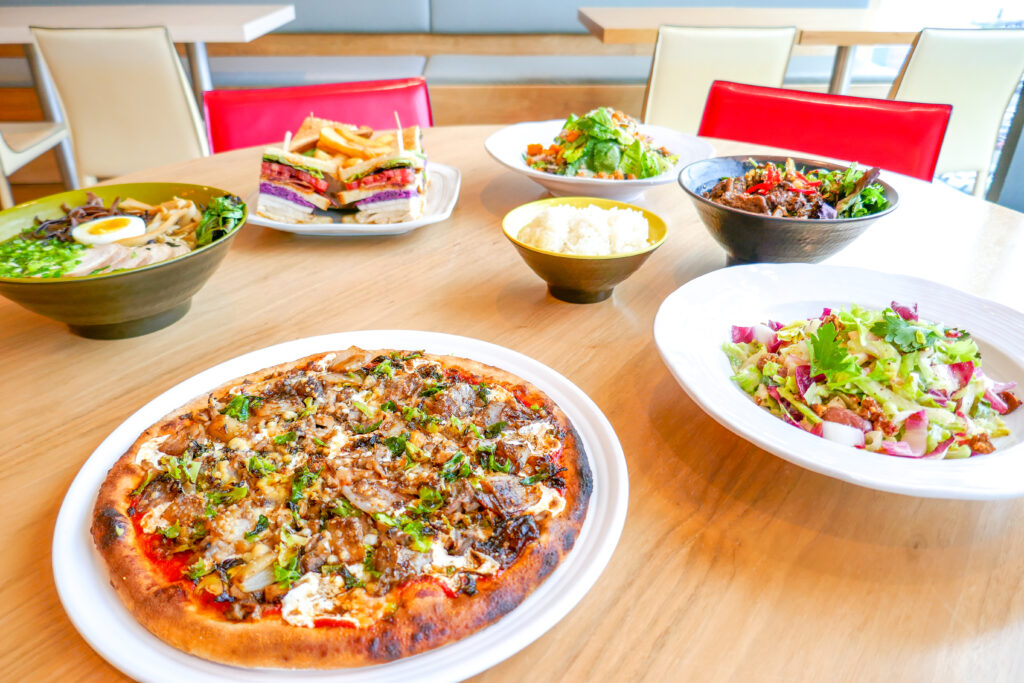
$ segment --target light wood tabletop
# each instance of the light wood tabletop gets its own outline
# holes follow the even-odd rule
[[[962,8],[955,8],[940,3],[923,13],[915,3],[889,2],[885,6],[862,9],[685,7],[579,7],[578,19],[591,33],[605,43],[655,43],[660,25],[753,27],[770,26],[795,26],[798,30],[797,44],[805,45],[853,46],[862,45],[910,44],[922,28],[975,28],[971,20],[978,15]]]
[[[651,330],[661,300],[687,281],[723,266],[726,259],[679,188],[671,183],[648,192],[642,203],[669,221],[668,241],[605,302],[579,306],[554,300],[501,233],[500,218],[514,206],[545,196],[543,189],[489,159],[481,144],[494,127],[429,128],[424,146],[433,159],[462,170],[462,195],[451,219],[395,238],[304,238],[251,225],[242,229],[224,262],[196,297],[187,316],[164,330],[130,340],[98,341],[74,337],[61,325],[0,299],[0,369],[7,389],[0,394],[0,478],[2,567],[0,679],[9,680],[114,680],[120,677],[79,635],[61,608],[53,583],[50,552],[57,510],[75,474],[103,439],[141,405],[199,371],[246,352],[295,338],[358,329],[417,329],[466,335],[521,351],[567,376],[595,401],[618,433],[628,462],[630,497],[624,532],[608,567],[576,608],[532,645],[477,677],[479,681],[686,680],[1022,680],[1024,673],[1024,501],[964,502],[912,498],[868,490],[801,469],[746,443],[702,412],[673,379],[659,357]],[[902,195],[902,206],[829,262],[923,276],[1017,307],[1024,307],[1024,215],[923,181],[885,174]],[[251,198],[258,180],[259,150],[243,150],[132,175],[123,180],[166,180],[212,184]],[[713,140],[719,154],[756,153],[759,147]]]
[[[105,28],[147,26],[166,26],[173,42],[180,43],[213,42],[223,43],[249,42],[295,19],[294,5],[288,4],[273,5],[261,4],[240,5],[228,4],[183,4],[161,3],[157,4],[119,5],[85,4],[56,6],[29,6],[5,7],[0,14],[0,44],[32,43],[31,26],[54,28]]]

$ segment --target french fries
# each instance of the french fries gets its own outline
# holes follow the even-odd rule
[[[386,130],[374,131],[370,126],[357,126],[315,117],[311,113],[302,123],[288,146],[288,151],[310,155],[323,161],[336,161],[339,169],[348,168],[375,157],[394,153],[400,149],[397,136],[402,134],[403,150],[420,150],[420,130],[417,125],[398,130]]]
[[[325,128],[320,131],[318,144],[317,145],[319,149],[338,155],[345,157],[356,157],[363,158],[362,146],[354,144],[346,137],[339,133],[341,129],[333,128]]]
[[[320,132],[318,147],[350,157],[358,157],[362,159],[367,159],[391,153],[393,149],[391,145],[361,136],[353,128],[337,126],[339,127],[325,127]],[[390,138],[393,142],[394,136]]]

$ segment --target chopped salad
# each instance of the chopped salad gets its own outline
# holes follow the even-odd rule
[[[637,121],[624,113],[606,106],[592,110],[583,116],[570,115],[552,144],[546,147],[539,143],[528,145],[524,157],[525,163],[533,169],[557,175],[617,180],[650,178],[670,170],[677,158],[664,148],[656,148],[651,139],[639,132]]]
[[[984,374],[978,345],[968,332],[918,318],[917,307],[893,303],[884,310],[871,310],[856,306],[834,312],[826,307],[819,318],[732,328],[732,341],[722,345],[734,372],[732,379],[762,407],[788,423],[830,440],[874,452],[908,458],[953,459],[994,452],[993,439],[1011,434],[1002,417],[1021,405],[1011,383],[998,382]]]

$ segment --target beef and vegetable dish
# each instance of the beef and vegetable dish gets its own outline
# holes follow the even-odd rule
[[[798,171],[793,159],[787,159],[784,165],[768,161],[760,164],[750,159],[751,167],[741,176],[724,178],[702,196],[716,203],[746,211],[778,217],[817,219],[851,218],[879,213],[889,206],[883,186],[876,182],[880,170],[876,168],[863,170],[855,163],[848,168],[839,170],[818,169]]]

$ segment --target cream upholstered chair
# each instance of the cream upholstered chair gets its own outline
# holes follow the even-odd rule
[[[944,103],[954,106],[936,170],[937,174],[953,171],[974,171],[978,173],[973,194],[980,196],[985,192],[999,128],[1009,101],[1024,72],[1024,29],[925,29],[919,34],[889,94],[889,98],[904,101]]]
[[[56,146],[67,137],[67,128],[64,123],[44,122],[2,122],[0,126],[0,208],[9,208],[15,204],[8,177],[24,165]]]
[[[660,26],[644,103],[643,122],[668,127],[695,135],[699,125],[705,101],[713,81],[720,80],[756,85],[779,87],[783,82],[796,32],[794,27],[748,28]]]
[[[208,155],[208,149],[203,128],[193,93],[166,29],[162,27],[111,29],[50,29],[33,27],[34,37],[55,85],[71,134],[78,170],[85,185],[94,180]]]

